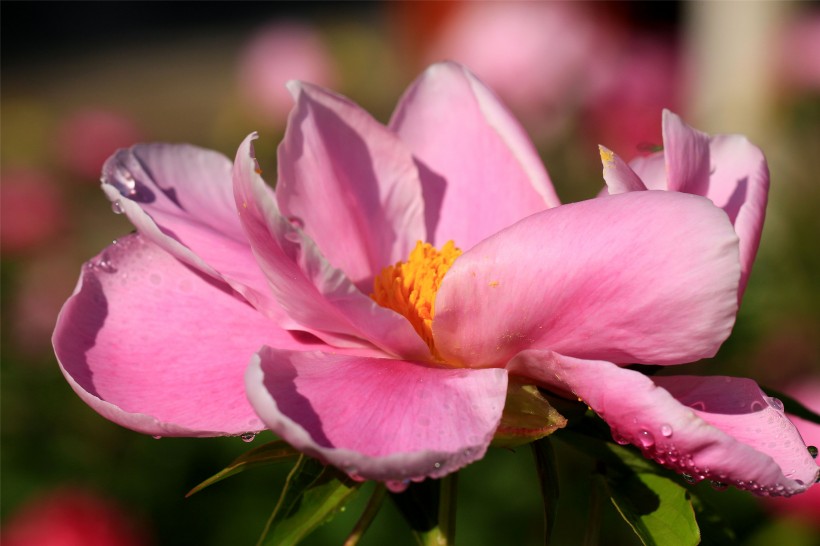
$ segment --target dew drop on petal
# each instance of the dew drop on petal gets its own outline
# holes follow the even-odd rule
[[[162,438],[162,436],[158,435],[153,435],[152,438],[156,440],[158,440]]]
[[[763,410],[764,406],[762,402],[758,401],[753,401],[750,406],[750,410],[753,412],[757,412]]]
[[[695,480],[693,476],[688,474],[683,473],[682,476],[684,480],[691,484],[695,483]]]
[[[645,448],[649,448],[655,444],[655,440],[653,434],[649,431],[642,428],[639,432],[638,436],[640,444]]]
[[[289,230],[284,234],[284,238],[289,241],[295,243],[299,243],[301,239],[301,238],[298,232],[294,230]]]
[[[713,480],[710,480],[709,484],[713,487],[712,488],[718,491],[723,491],[727,489],[728,485],[725,483]]]
[[[304,229],[304,222],[300,217],[296,216],[290,216],[289,218],[288,216],[288,221],[294,226],[300,229]]]
[[[435,462],[437,463],[433,463],[435,464],[433,465],[435,469],[439,469],[441,467],[441,463],[439,462]]]
[[[818,448],[815,446],[811,445],[807,447],[808,452],[812,458],[817,458],[818,454]]]
[[[673,431],[671,426],[667,424],[663,424],[660,428],[661,433],[664,437],[668,438],[672,436]]]
[[[115,200],[117,201],[112,202],[111,206],[112,212],[119,215],[124,213],[124,209],[120,200]]]
[[[771,407],[780,412],[782,412],[784,409],[783,403],[778,398],[772,397],[767,397],[766,400]]]
[[[616,443],[620,445],[624,445],[629,444],[629,440],[627,439],[623,436],[615,432],[613,432],[612,436]]]
[[[387,489],[394,493],[400,493],[404,491],[408,488],[409,484],[409,479],[404,481],[388,481],[384,483]]]
[[[698,411],[705,411],[706,407],[705,403],[701,401],[696,401],[690,405],[691,408]]]
[[[241,434],[240,437],[243,441],[247,443],[251,442],[255,439],[256,435],[256,433],[252,432],[248,432]]]

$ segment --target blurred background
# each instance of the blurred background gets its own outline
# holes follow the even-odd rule
[[[185,3],[3,3],[0,139],[2,386],[2,473],[0,515],[3,545],[196,545],[254,544],[274,506],[288,468],[273,466],[244,473],[185,500],[184,493],[250,447],[272,439],[263,433],[250,446],[238,438],[153,440],[113,425],[86,407],[63,380],[49,341],[59,308],[73,290],[82,263],[132,227],[113,211],[98,186],[101,164],[115,149],[143,141],[189,142],[233,156],[242,138],[254,130],[261,133],[256,152],[266,173],[275,173],[275,151],[292,101],[283,86],[288,79],[303,79],[341,91],[385,123],[404,88],[431,62],[447,58],[465,63],[511,107],[533,139],[564,203],[594,197],[603,185],[597,144],[603,144],[627,159],[648,153],[661,144],[661,109],[670,107],[694,127],[713,133],[745,133],[769,158],[772,188],[761,248],[734,333],[715,359],[683,368],[699,373],[747,376],[791,394],[820,411],[820,162],[820,2],[561,2]],[[461,473],[458,520],[459,544],[538,544],[541,540],[541,506],[530,449],[496,450]],[[820,488],[784,502],[769,502],[732,490],[717,492],[702,483],[703,495],[734,527],[740,544],[820,545]],[[592,460],[559,444],[562,496],[556,544],[574,544],[583,534]],[[361,544],[413,544],[395,508],[387,503]],[[311,537],[310,544],[341,544],[365,502],[365,497]],[[636,544],[627,526],[609,506],[602,535],[608,544]],[[800,423],[807,443],[820,445],[820,428]]]

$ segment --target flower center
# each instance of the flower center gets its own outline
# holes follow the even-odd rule
[[[407,318],[421,338],[426,342],[434,356],[438,356],[434,346],[432,331],[432,323],[434,316],[434,305],[436,293],[446,273],[462,252],[454,245],[453,241],[449,241],[439,250],[430,244],[418,241],[407,260],[384,268],[375,279],[373,292],[370,296],[380,306],[394,310]]]

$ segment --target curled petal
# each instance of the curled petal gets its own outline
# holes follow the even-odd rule
[[[804,491],[817,480],[818,469],[795,428],[775,402],[768,401],[753,381],[726,377],[650,377],[608,362],[575,359],[547,351],[524,351],[508,365],[509,372],[530,377],[548,388],[571,392],[585,402],[610,425],[614,438],[620,443],[631,443],[640,448],[645,456],[697,480],[707,479],[765,495],[790,495]]]
[[[325,340],[339,346],[376,346],[390,354],[408,357],[426,358],[429,354],[429,349],[405,318],[393,311],[379,306],[367,295],[359,290],[342,271],[329,263],[309,236],[298,226],[282,215],[258,172],[252,144],[257,135],[253,134],[244,140],[238,151],[234,167],[234,189],[237,208],[257,260],[268,280],[274,295],[291,320]]]
[[[603,146],[599,146],[603,167],[603,176],[607,186],[608,193],[611,195],[633,191],[640,191],[648,189],[635,172],[616,154]]]
[[[270,294],[265,277],[257,265],[237,214],[232,192],[231,162],[221,154],[189,145],[147,144],[121,150],[108,159],[103,168],[102,187],[115,209],[124,213],[141,234],[187,264],[229,285],[264,313],[275,320],[284,320],[282,311]]]
[[[668,187],[669,191],[678,191],[700,195],[706,195],[710,184],[709,176],[710,170],[709,136],[685,124],[681,118],[665,108],[663,112],[663,132],[664,150]]]
[[[220,283],[185,265],[140,235],[131,235],[109,247],[84,267],[77,288],[60,313],[53,338],[54,349],[65,377],[82,399],[103,416],[121,425],[147,434],[165,436],[200,436],[233,435],[264,428],[246,400],[242,376],[248,356],[265,343],[292,349],[326,347],[311,336],[298,338],[282,330]]]
[[[687,362],[713,355],[730,332],[737,308],[737,285],[739,274],[737,239],[725,215],[705,199],[681,193],[642,191],[609,196],[554,208],[532,216],[492,236],[458,258],[447,273],[436,296],[433,332],[437,349],[444,358],[474,367],[502,366],[519,351],[531,348],[550,349],[579,358],[604,359],[613,362],[667,364]]]
[[[304,230],[322,250],[327,259],[346,274],[363,292],[372,290],[374,276],[384,267],[407,258],[417,240],[426,240],[421,186],[413,159],[408,149],[395,135],[352,102],[321,88],[308,84],[293,82],[289,85],[296,101],[278,156],[279,177],[276,188],[278,203],[283,214],[304,226]]]
[[[486,86],[460,64],[446,62],[436,64],[427,69],[406,92],[393,114],[390,125],[421,162],[420,173],[424,193],[429,242],[440,245],[452,238],[460,248],[468,248],[489,235],[531,214],[559,204],[556,194],[536,152],[520,125]]]
[[[316,352],[291,352],[264,347],[254,358],[245,375],[249,400],[266,425],[293,446],[309,455],[336,466],[355,478],[399,482],[441,477],[483,457],[501,417],[506,393],[507,378],[505,370],[440,369],[409,361],[356,357]]]

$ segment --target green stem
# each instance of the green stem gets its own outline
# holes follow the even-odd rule
[[[598,546],[599,542],[599,534],[601,525],[602,505],[604,496],[603,492],[605,487],[604,478],[601,473],[594,473],[591,482],[590,500],[587,524],[582,546]]]
[[[342,546],[356,546],[364,533],[369,527],[382,505],[386,495],[386,489],[383,484],[377,483],[373,493],[364,511]]]
[[[417,531],[415,533],[417,541],[421,546],[454,546],[455,542],[456,515],[457,493],[457,473],[453,473],[440,480],[440,493],[438,517],[438,525],[428,531],[421,532]]]

